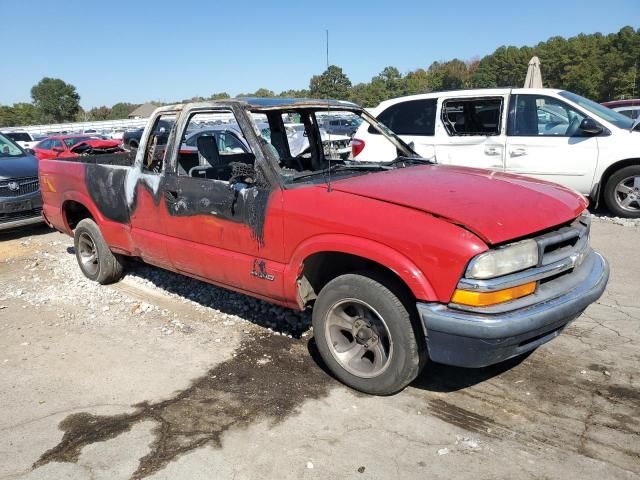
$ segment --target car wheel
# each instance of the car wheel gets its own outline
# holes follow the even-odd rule
[[[96,223],[90,219],[83,219],[78,224],[74,232],[74,244],[76,257],[81,270],[86,277],[101,284],[107,284],[116,282],[123,276],[123,266],[122,257],[111,252],[100,231]]]
[[[400,391],[416,378],[426,357],[426,347],[417,327],[415,307],[407,300],[403,301],[400,289],[394,288],[381,277],[368,273],[342,275],[329,282],[320,292],[313,309],[313,330],[318,350],[322,358],[333,374],[346,385],[362,392],[379,395],[389,395]]]
[[[614,173],[609,179],[606,184],[604,194],[604,200],[611,213],[617,216],[628,218],[640,218],[640,165],[632,165],[621,169]]]
[[[138,149],[139,145],[137,141],[135,140],[130,140],[128,143],[128,145],[131,149],[136,150]]]

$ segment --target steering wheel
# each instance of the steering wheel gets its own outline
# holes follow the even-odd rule
[[[569,125],[566,131],[565,135],[570,137],[575,135],[577,132],[581,122],[580,118],[576,116],[573,119]]]

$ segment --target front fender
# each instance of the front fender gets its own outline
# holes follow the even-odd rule
[[[433,301],[437,299],[434,289],[422,271],[407,257],[395,250],[387,246],[365,238],[341,234],[323,234],[306,239],[297,247],[284,271],[284,283],[285,297],[289,299],[297,299],[297,280],[301,273],[305,259],[316,253],[329,252],[336,252],[354,255],[373,261],[393,271],[407,286],[418,300]]]

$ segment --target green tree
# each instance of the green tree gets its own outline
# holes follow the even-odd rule
[[[32,87],[31,94],[35,107],[41,111],[42,115],[45,119],[54,121],[59,123],[65,121],[72,120],[80,109],[80,97],[73,85],[67,83],[60,79],[44,77],[39,83]]]
[[[313,76],[310,81],[309,91],[311,98],[330,98],[346,100],[350,97],[350,92],[352,84],[347,75],[343,73],[342,69],[334,65],[330,65],[322,74]]]
[[[307,98],[311,95],[310,94],[309,90],[305,89],[291,89],[280,92],[277,96],[279,97],[286,98]]]
[[[122,119],[126,119],[130,113],[140,106],[139,104],[136,104],[121,102],[115,104],[111,107],[110,112],[108,118],[110,120]]]
[[[217,92],[219,93],[214,93],[207,99],[212,100],[216,100],[229,99],[230,97],[230,95],[226,92]]]
[[[105,120],[109,119],[111,113],[111,109],[106,106],[102,106],[98,107],[95,107],[89,110],[87,113],[90,120]]]

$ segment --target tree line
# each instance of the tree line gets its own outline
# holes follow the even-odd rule
[[[236,96],[333,98],[352,101],[366,107],[372,107],[387,99],[405,95],[466,88],[519,87],[524,83],[529,60],[535,55],[540,59],[544,86],[569,90],[600,102],[622,98],[635,98],[640,96],[640,30],[627,26],[615,33],[604,35],[600,33],[582,34],[569,38],[557,36],[533,46],[502,46],[483,58],[461,59],[434,62],[425,69],[421,68],[403,74],[395,66],[388,66],[368,82],[353,84],[345,72],[339,66],[331,65],[322,73],[311,78],[307,89],[288,90],[277,93],[267,88],[263,88]],[[139,104],[121,102],[109,107],[103,106],[84,111],[80,106],[80,98],[74,86],[66,83],[62,80],[44,77],[31,91],[32,103],[17,103],[11,106],[0,105],[0,126],[27,125],[41,123],[58,123],[68,121],[105,120],[126,118]],[[225,91],[206,97],[193,97],[181,102],[223,99],[231,97]]]

